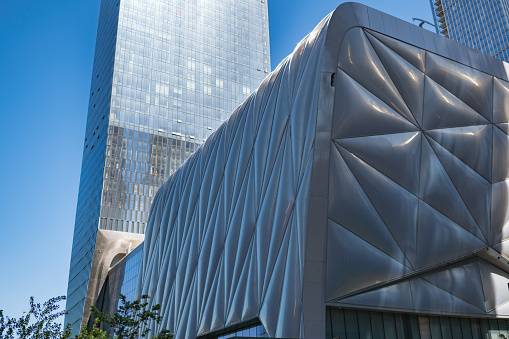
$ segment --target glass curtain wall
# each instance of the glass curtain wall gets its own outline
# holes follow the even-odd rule
[[[70,265],[66,305],[67,314],[65,320],[66,325],[71,323],[75,334],[79,332],[88,286],[98,229],[103,188],[103,180],[106,146],[108,137],[112,82],[115,58],[116,38],[119,8],[116,1],[106,0],[101,2],[90,95],[79,188]]]
[[[100,229],[144,233],[151,202],[158,188],[232,112],[261,82],[270,69],[268,39],[267,6],[263,1],[247,0],[210,1],[200,0],[160,0],[156,1],[122,0],[120,5],[115,62],[111,95],[111,106],[101,208]]]
[[[432,7],[435,20],[439,26],[438,28],[441,34],[454,40],[505,61],[509,62],[509,0],[432,0]]]
[[[158,188],[204,141],[262,81],[270,70],[267,2],[260,0],[102,0],[99,20],[81,176],[69,278],[66,323],[72,324],[74,332],[78,332],[84,307],[94,252],[97,229],[138,233],[144,233],[152,200]]]

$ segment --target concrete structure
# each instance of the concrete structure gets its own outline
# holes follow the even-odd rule
[[[166,181],[155,196],[148,222],[136,295],[149,294],[153,304],[162,304],[163,327],[174,331],[177,338],[218,338],[252,335],[251,328],[263,328],[270,338],[446,338],[454,336],[479,338],[506,332],[509,313],[508,209],[509,193],[509,94],[508,64],[458,43],[362,5],[349,3],[342,5],[319,24],[211,137]]]
[[[197,1],[169,0],[144,1],[136,0],[102,0],[100,11],[90,98],[69,276],[66,324],[72,324],[74,334],[86,323],[89,308],[95,301],[99,290],[104,282],[100,267],[110,267],[111,262],[99,261],[102,248],[110,248],[110,244],[99,244],[100,233],[106,239],[124,237],[131,240],[133,234],[142,235],[145,231],[148,214],[153,197],[158,188],[181,163],[212,133],[264,78],[270,70],[267,7],[266,1],[248,0]],[[126,247],[116,247],[118,254],[125,255]]]
[[[509,0],[485,0],[481,1],[473,0],[430,0],[434,18],[438,33],[464,44],[505,61],[509,62]]]
[[[112,266],[107,271],[107,276],[101,281],[104,281],[97,298],[94,302],[94,305],[101,311],[111,316],[117,311],[119,304],[119,295],[121,294],[125,296],[127,301],[133,301],[135,293],[143,245],[143,243],[130,252],[118,262],[113,262]],[[88,323],[91,327],[95,319],[93,317],[89,317]]]

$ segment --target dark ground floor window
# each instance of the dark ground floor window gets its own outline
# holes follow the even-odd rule
[[[263,338],[268,337],[266,332],[262,325],[258,325],[256,326],[250,327],[237,330],[218,336],[217,339],[235,338],[239,337],[254,338]]]
[[[509,319],[484,319],[423,315],[371,311],[328,307],[326,313],[327,339],[457,339],[490,339],[498,338],[501,333],[508,337]]]

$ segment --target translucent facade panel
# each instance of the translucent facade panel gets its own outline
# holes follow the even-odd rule
[[[171,330],[177,339],[184,339],[200,335],[209,336],[232,326],[258,318],[270,337],[289,338],[300,337],[301,325],[295,319],[302,311],[300,302],[292,302],[291,298],[300,298],[303,287],[300,281],[303,271],[304,224],[307,217],[310,187],[307,183],[311,175],[311,161],[313,157],[319,87],[316,77],[320,69],[321,51],[325,42],[327,18],[307,37],[297,47],[293,55],[285,60],[244,103],[161,187],[155,196],[148,224],[136,296],[151,294],[156,290],[164,292],[151,295],[150,305],[161,304],[162,323],[157,326]],[[287,290],[289,298],[284,298],[280,290]]]
[[[157,192],[147,228],[137,295],[156,292],[150,302],[162,305],[163,327],[174,331],[176,339],[198,336],[207,339],[220,331],[257,317],[271,338],[325,338],[327,330],[331,338],[451,338],[459,329],[467,336],[500,329],[497,319],[509,315],[508,273],[506,257],[508,253],[509,141],[507,116],[502,112],[507,98],[508,77],[503,62],[452,41],[359,4],[345,3],[318,25],[243,104]],[[344,311],[327,329],[326,307]],[[356,309],[386,310],[391,312],[358,313]],[[465,319],[490,318],[486,326],[484,320],[465,323]],[[405,316],[408,314],[444,315],[440,317]]]

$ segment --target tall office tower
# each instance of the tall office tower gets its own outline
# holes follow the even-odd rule
[[[509,0],[430,0],[434,18],[438,33],[504,61],[509,62]]]
[[[72,324],[74,333],[87,321],[88,309],[93,303],[105,272],[128,250],[143,241],[138,234],[144,233],[151,202],[157,189],[170,175],[260,83],[270,70],[267,1],[260,0],[101,0],[100,11],[84,149],[69,276],[66,324]],[[118,254],[111,254],[116,247]]]

